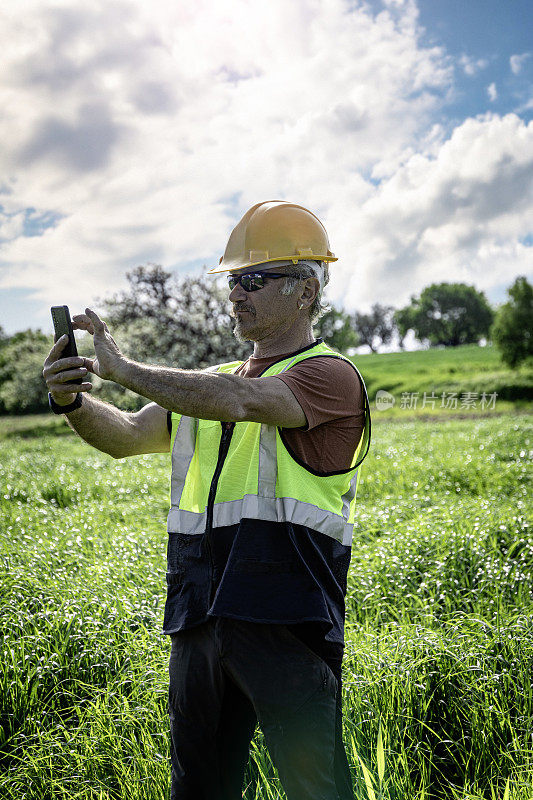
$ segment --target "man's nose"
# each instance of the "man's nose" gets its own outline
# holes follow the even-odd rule
[[[247,298],[247,294],[243,288],[240,283],[237,283],[231,291],[229,295],[229,299],[231,302],[235,302],[239,300],[243,300]]]

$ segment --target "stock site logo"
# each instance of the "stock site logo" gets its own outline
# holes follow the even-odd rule
[[[384,390],[378,390],[375,397],[376,408],[379,410],[385,410],[394,406],[395,400],[394,396],[390,393]]]

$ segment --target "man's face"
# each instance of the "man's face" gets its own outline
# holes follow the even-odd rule
[[[232,315],[235,319],[234,334],[239,341],[259,341],[280,330],[289,327],[296,319],[298,315],[297,300],[297,291],[292,295],[282,295],[280,291],[285,283],[283,278],[267,278],[263,287],[255,291],[247,292],[239,283],[231,290],[229,298],[233,305]],[[237,271],[231,274],[241,275],[258,271],[264,272],[271,271],[278,274],[288,272],[287,268],[271,265],[270,271],[265,264],[242,271]]]

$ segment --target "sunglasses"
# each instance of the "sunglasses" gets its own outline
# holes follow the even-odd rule
[[[251,292],[256,291],[264,287],[266,278],[272,278],[276,279],[289,277],[288,273],[275,273],[268,271],[260,271],[243,274],[244,275],[228,275],[228,282],[230,290],[233,290],[237,284],[240,284],[243,289],[247,292]],[[298,274],[291,274],[290,277],[302,278],[302,276]]]

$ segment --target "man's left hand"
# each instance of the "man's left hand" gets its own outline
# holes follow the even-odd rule
[[[94,345],[96,357],[93,359],[85,358],[85,365],[88,370],[103,379],[110,380],[116,380],[121,367],[126,360],[109,331],[106,323],[100,319],[98,315],[90,309],[86,307],[85,314],[75,315],[72,319],[74,329],[85,330],[93,336]]]

